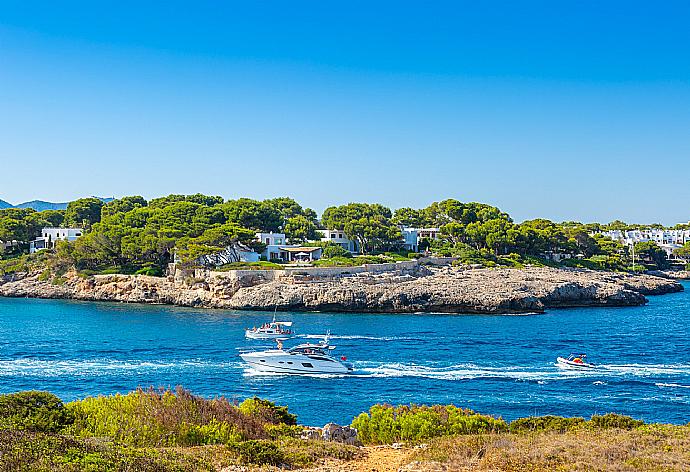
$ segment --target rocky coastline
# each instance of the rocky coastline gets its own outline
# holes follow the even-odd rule
[[[251,310],[281,310],[390,313],[424,312],[465,313],[496,313],[501,314],[542,312],[549,308],[593,306],[637,306],[647,303],[646,296],[683,291],[683,285],[669,277],[541,267],[487,269],[428,265],[412,262],[351,269],[302,269],[273,271],[243,270],[220,272],[171,268],[167,277],[156,277],[140,275],[107,275],[85,276],[70,272],[58,278],[46,279],[39,272],[0,277],[0,296],[164,304],[193,307]]]

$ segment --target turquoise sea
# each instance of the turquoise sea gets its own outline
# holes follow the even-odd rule
[[[450,403],[510,419],[523,416],[549,414],[586,416],[613,411],[649,421],[690,423],[690,284],[685,283],[686,292],[650,298],[648,306],[632,308],[588,308],[553,310],[540,315],[508,316],[418,314],[409,315],[304,313],[282,313],[279,317],[293,321],[300,336],[287,346],[330,330],[337,353],[355,364],[355,373],[347,376],[261,376],[247,370],[237,355],[243,349],[270,347],[269,343],[244,340],[244,329],[270,320],[272,313],[192,309],[163,306],[0,298],[0,392],[30,389],[50,390],[67,401],[92,395],[131,391],[137,387],[181,385],[203,396],[222,395],[240,400],[254,394],[289,406],[303,424],[319,425],[328,421],[347,422],[374,403]],[[586,352],[599,369],[585,372],[558,369],[554,364],[556,357],[575,351]]]

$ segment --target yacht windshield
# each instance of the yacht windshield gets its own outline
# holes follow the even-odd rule
[[[323,348],[318,346],[296,346],[287,352],[294,353],[298,353],[308,355],[327,355]]]

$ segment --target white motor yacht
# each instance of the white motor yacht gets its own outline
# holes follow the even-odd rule
[[[263,340],[268,339],[284,339],[294,337],[294,331],[288,328],[292,327],[292,322],[282,321],[276,321],[274,316],[274,318],[270,323],[266,323],[259,327],[254,327],[250,329],[246,329],[245,334],[246,338]]]
[[[557,365],[560,367],[570,368],[589,369],[595,368],[595,365],[590,363],[586,362],[586,354],[570,354],[567,358],[559,357],[557,359]]]
[[[310,343],[300,344],[287,350],[282,348],[282,340],[277,340],[278,344],[277,349],[254,352],[241,353],[240,357],[255,370],[262,372],[294,374],[346,374],[352,371],[353,367],[344,356],[337,358],[330,354],[336,347],[329,345],[327,339],[316,344]]]

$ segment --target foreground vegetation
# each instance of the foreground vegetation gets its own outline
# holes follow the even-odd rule
[[[296,426],[296,417],[285,408],[257,398],[250,398],[237,405],[224,398],[202,399],[179,387],[176,391],[162,390],[139,390],[130,394],[90,398],[65,404],[52,394],[45,392],[24,392],[0,396],[0,470],[78,470],[113,471],[117,470],[150,471],[177,470],[181,471],[216,470],[222,465],[243,464],[281,464],[293,467],[307,466],[325,456],[351,460],[358,452],[355,447],[329,443],[300,441],[297,437],[303,428]]]
[[[96,198],[81,199],[70,203],[66,210],[37,211],[13,208],[0,210],[0,241],[9,242],[0,244],[0,275],[39,268],[48,270],[52,276],[59,276],[73,267],[85,274],[102,273],[138,273],[159,276],[173,259],[190,266],[201,264],[201,256],[217,253],[238,242],[260,253],[266,247],[254,238],[256,232],[283,232],[290,243],[323,245],[322,266],[350,266],[374,260],[416,257],[405,252],[401,228],[408,226],[438,228],[437,238],[420,240],[418,250],[457,258],[460,264],[503,265],[517,267],[526,264],[552,264],[549,259],[565,260],[559,264],[603,270],[633,270],[631,255],[626,247],[595,232],[612,229],[632,229],[638,226],[615,222],[605,225],[574,222],[557,223],[544,219],[536,219],[517,224],[506,213],[491,205],[447,199],[421,209],[403,208],[394,211],[379,204],[353,203],[327,208],[319,220],[314,211],[287,197],[258,201],[245,198],[225,200],[219,196],[193,195],[172,195],[148,201],[139,196],[129,196],[106,203]],[[28,242],[40,235],[41,229],[47,226],[79,226],[85,234],[73,243],[59,242],[54,250],[44,251],[39,255],[28,256]],[[668,267],[665,252],[654,243],[644,242],[635,247],[639,269]],[[354,258],[340,246],[321,240],[320,228],[341,230],[361,248],[362,258]],[[690,245],[678,250],[680,255],[690,255]],[[273,269],[278,267],[258,264],[258,268]]]
[[[295,469],[321,464],[321,470],[395,470],[416,460],[415,470],[438,470],[435,464],[441,464],[449,470],[685,470],[690,466],[690,426],[649,425],[625,416],[610,414],[585,419],[550,416],[524,418],[511,422],[452,406],[404,406],[376,405],[353,421],[365,446],[404,442],[404,449],[361,448],[323,441],[298,439],[302,429],[288,409],[254,397],[237,404],[224,398],[203,399],[180,388],[173,390],[140,390],[124,395],[94,397],[65,404],[51,393],[30,391],[0,396],[0,470],[59,471],[217,471],[229,466],[244,466],[253,469],[273,466]]]

